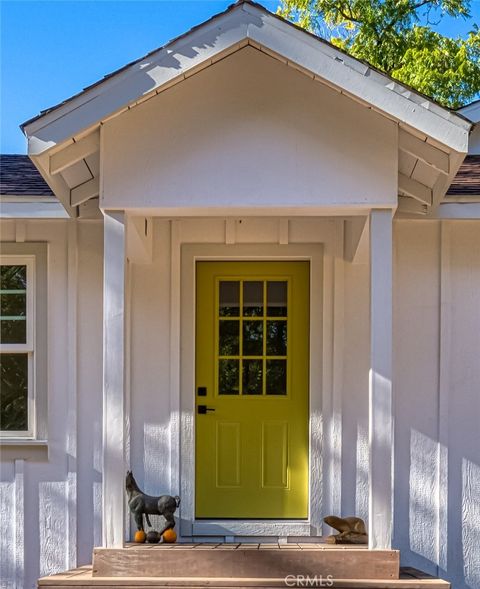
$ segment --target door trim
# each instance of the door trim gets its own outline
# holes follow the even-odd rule
[[[180,470],[182,505],[180,528],[181,537],[190,537],[195,535],[230,536],[300,536],[319,535],[321,530],[322,496],[322,428],[321,412],[322,404],[322,362],[317,360],[323,358],[323,332],[322,325],[323,303],[323,244],[310,244],[265,245],[261,244],[231,245],[213,244],[186,244],[181,247],[181,308],[180,407]],[[310,261],[310,314],[309,435],[309,518],[304,520],[195,520],[194,514],[195,496],[195,295],[195,280],[196,262],[201,260],[260,261]]]

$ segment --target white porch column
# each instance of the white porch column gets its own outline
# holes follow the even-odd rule
[[[103,546],[108,548],[123,547],[124,532],[125,440],[125,341],[125,267],[126,259],[124,214],[106,211],[104,215],[104,306],[103,329],[103,501],[102,516]]]
[[[392,224],[392,210],[380,210],[371,212],[370,221],[370,339],[369,410],[369,439],[370,461],[369,484],[369,520],[368,525],[369,549],[391,549],[393,525],[393,447],[392,382]]]

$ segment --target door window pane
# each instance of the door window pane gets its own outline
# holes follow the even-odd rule
[[[263,321],[243,320],[243,356],[263,356]]]
[[[7,354],[1,353],[0,358],[0,429],[4,431],[28,431],[28,354]]]
[[[219,360],[218,389],[219,394],[226,395],[239,395],[239,360]]]
[[[266,395],[286,395],[286,360],[266,360]]]
[[[287,281],[269,281],[267,284],[267,316],[280,316],[287,317]]]
[[[237,281],[220,281],[219,288],[219,316],[239,316],[240,298],[240,283]]]
[[[262,395],[263,389],[263,360],[244,360],[243,363],[242,387],[243,387],[242,391],[244,395]]]
[[[267,348],[266,351],[268,356],[287,356],[287,322],[284,320],[278,320],[276,321],[267,321],[267,340],[266,344]]]
[[[26,343],[27,333],[26,291],[27,277],[27,269],[25,265],[2,265],[0,268],[0,341],[4,344],[19,344]]]
[[[263,282],[258,281],[245,281],[243,284],[243,316],[263,316]]]
[[[239,355],[239,321],[235,320],[220,320],[219,325],[219,356],[235,356]]]

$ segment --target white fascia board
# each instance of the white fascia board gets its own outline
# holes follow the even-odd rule
[[[41,202],[37,203],[31,202],[8,202],[0,204],[0,219],[66,219],[70,218],[65,209],[60,202]]]
[[[319,80],[327,82],[345,93],[387,115],[397,121],[414,128],[451,149],[465,154],[468,150],[468,138],[471,124],[463,118],[412,92],[407,92],[406,88],[393,82],[386,76],[335,49],[272,15],[262,15],[262,25],[250,24],[248,30],[249,38],[278,54],[312,72]],[[254,7],[245,4],[244,10],[253,11]],[[409,94],[408,97],[399,93],[397,89]]]
[[[192,72],[209,65],[234,48],[249,40],[283,58],[285,62],[311,72],[314,77],[397,121],[414,128],[450,149],[464,153],[468,151],[468,135],[471,125],[468,121],[409,90],[379,72],[264,10],[249,4],[244,4],[213,19],[170,44],[100,83],[59,107],[25,126],[30,155],[39,154],[98,124],[102,121],[125,110],[131,105],[154,94],[175,81],[186,77]]]

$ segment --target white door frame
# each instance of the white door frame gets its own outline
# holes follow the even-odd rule
[[[203,536],[318,536],[321,530],[322,500],[322,399],[324,358],[331,358],[331,350],[324,350],[330,339],[325,337],[326,322],[321,318],[330,311],[324,308],[324,293],[323,244],[295,244],[281,245],[249,244],[241,245],[203,244],[186,244],[181,247],[181,262],[180,337],[180,478],[182,502],[180,532],[182,537]],[[310,360],[309,393],[309,516],[306,520],[195,520],[194,511],[195,497],[195,266],[198,260],[250,260],[255,261],[310,260]]]

